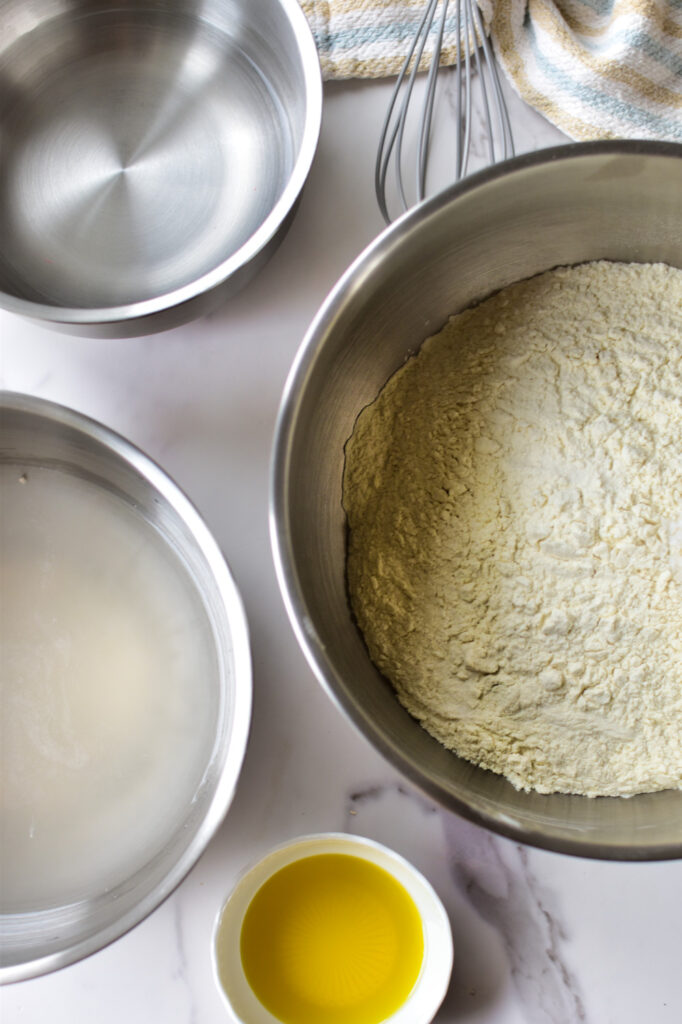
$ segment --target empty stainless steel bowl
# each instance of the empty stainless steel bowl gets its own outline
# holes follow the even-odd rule
[[[682,268],[682,145],[597,143],[570,146],[520,158],[475,176],[422,205],[392,226],[352,265],[320,310],[297,356],[283,397],[273,457],[271,530],[279,580],[295,632],[315,672],[331,696],[369,740],[407,777],[445,806],[517,840],[558,851],[614,859],[650,859],[682,856],[682,791],[671,791],[619,799],[518,792],[508,781],[456,758],[421,728],[400,705],[388,683],[373,666],[349,610],[345,584],[345,521],[341,503],[343,449],[360,409],[373,400],[387,379],[451,314],[513,282],[556,266],[590,260],[661,261]]]
[[[322,89],[317,52],[308,24],[295,0],[6,0],[0,9],[0,306],[72,333],[113,336],[140,334],[174,326],[206,311],[244,283],[260,268],[284,233],[308,173],[319,137]]]
[[[218,546],[194,506],[156,464],[128,442],[97,423],[64,407],[32,397],[0,392],[0,467],[23,474],[29,487],[33,470],[51,469],[85,482],[105,499],[123,503],[144,524],[142,537],[148,545],[152,534],[187,581],[203,614],[190,624],[213,668],[203,690],[199,685],[191,700],[204,700],[207,743],[198,751],[187,787],[191,799],[174,785],[167,799],[168,781],[153,798],[172,809],[142,851],[116,865],[117,881],[90,881],[80,897],[48,904],[47,896],[15,906],[14,892],[2,891],[0,920],[0,982],[11,982],[42,974],[83,958],[123,934],[156,908],[191,869],[222,822],[234,794],[247,743],[251,710],[251,666],[247,624],[240,596]],[[132,790],[117,787],[118,772],[111,770],[109,795],[98,816],[99,827],[109,829]],[[140,762],[141,726],[132,715],[129,720],[131,736],[139,736],[132,746],[122,741],[121,759],[131,758],[140,787],[145,783],[145,759]],[[48,709],[54,692],[57,721],[68,720],[73,708],[60,698],[58,674],[48,675],[53,692],[46,695]],[[52,646],[38,655],[39,667],[59,662],[58,652]],[[25,696],[17,689],[8,694],[15,708],[30,699],[35,687]],[[69,784],[70,799],[78,799],[83,784],[80,777]],[[4,572],[17,553],[4,547],[0,553]],[[75,822],[62,810],[64,835],[74,834]],[[32,622],[36,649],[41,650],[40,622]],[[7,804],[0,806],[0,828],[7,827]],[[11,676],[20,680],[23,662],[16,661]],[[134,577],[127,562],[120,569],[126,580]],[[157,805],[146,802],[150,820],[154,820]],[[101,628],[104,637],[110,624],[105,612]],[[3,754],[4,765],[14,766],[11,753]],[[106,601],[94,599],[91,606],[107,609]],[[102,763],[91,764],[89,771],[103,773]],[[149,762],[154,748],[151,733],[148,738]],[[45,558],[44,572],[48,578],[52,568]],[[124,631],[120,643],[130,643],[130,635]],[[12,665],[11,649],[2,664]],[[71,641],[65,628],[64,643]],[[183,754],[176,743],[176,757]]]

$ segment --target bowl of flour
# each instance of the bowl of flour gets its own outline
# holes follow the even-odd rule
[[[441,804],[520,841],[559,851],[612,859],[657,859],[681,855],[682,851],[682,146],[622,142],[581,144],[522,157],[482,173],[428,201],[389,229],[350,267],[317,315],[292,369],[281,407],[273,458],[272,535],[279,580],[294,629],[316,675],[350,720],[402,773]]]

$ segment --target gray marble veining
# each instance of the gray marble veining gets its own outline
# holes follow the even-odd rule
[[[580,984],[568,961],[566,945],[566,933],[556,895],[537,878],[530,865],[528,851],[523,847],[449,817],[444,820],[451,872],[455,883],[479,915],[495,930],[503,945],[517,999],[529,1024],[591,1024]]]

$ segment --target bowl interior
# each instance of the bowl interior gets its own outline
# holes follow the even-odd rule
[[[427,734],[398,703],[389,684],[373,666],[349,611],[345,583],[345,519],[341,504],[343,449],[360,410],[375,398],[383,383],[425,339],[441,328],[450,315],[505,285],[559,265],[598,259],[666,263],[682,268],[682,147],[607,143],[572,146],[523,158],[485,172],[422,206],[389,229],[349,270],[319,314],[293,368],[282,405],[273,461],[273,540],[279,578],[295,631],[320,680],[369,740],[402,772],[444,805],[517,839],[551,849],[606,858],[641,859],[682,855],[682,792],[670,791],[621,799],[523,793],[501,778],[455,757]]]
[[[30,481],[31,469],[48,467],[81,479],[130,506],[144,521],[144,537],[151,528],[203,607],[202,622],[214,667],[205,697],[214,705],[213,723],[208,730],[206,748],[198,753],[197,780],[191,800],[184,798],[138,856],[125,862],[137,865],[128,876],[110,885],[98,885],[84,896],[61,906],[19,908],[1,915],[0,981],[13,981],[45,972],[82,958],[125,932],[155,908],[189,871],[220,824],[232,799],[246,746],[250,712],[250,664],[247,629],[241,601],[220,551],[193,506],[170,480],[138,450],[92,421],[55,405],[32,398],[4,394],[0,402],[1,443],[0,463],[19,467]]]
[[[307,117],[306,78],[299,41],[284,4],[276,0],[232,0],[132,2],[38,0],[28,7],[20,0],[11,0],[2,10],[0,129],[3,141],[0,169],[0,232],[3,242],[0,264],[0,290],[15,298],[67,308],[120,307],[162,296],[195,282],[239,252],[269,219],[290,183],[305,134]],[[262,246],[277,225],[271,225],[259,242]]]

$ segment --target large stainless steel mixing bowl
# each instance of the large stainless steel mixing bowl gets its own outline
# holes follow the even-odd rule
[[[310,168],[319,136],[322,91],[318,57],[312,34],[296,0],[3,0],[0,10],[0,306],[58,329],[97,337],[141,334],[175,326],[212,308],[258,271],[283,236]]]
[[[144,860],[139,859],[134,874],[64,906],[34,907],[0,914],[0,984],[46,973],[87,956],[131,929],[162,902],[193,866],[220,825],[233,798],[246,747],[251,711],[251,665],[247,624],[240,596],[219,548],[194,506],[158,466],[131,444],[94,421],[61,406],[29,396],[0,392],[0,463],[18,467],[22,473],[34,466],[46,466],[85,480],[133,508],[161,538],[171,558],[186,574],[205,610],[216,670],[210,693],[215,712],[212,738],[204,752],[203,771],[191,802],[178,804],[176,823],[153,841]]]
[[[349,611],[344,578],[345,522],[341,502],[343,448],[358,414],[408,356],[454,312],[508,284],[560,264],[574,264],[585,260],[660,261],[682,268],[682,146],[632,143],[598,143],[570,146],[524,157],[481,173],[422,205],[389,228],[350,268],[325,303],[311,327],[291,371],[280,412],[273,458],[271,530],[279,580],[295,632],[318,678],[359,729],[401,772],[443,805],[518,840],[549,849],[604,858],[641,860],[682,856],[682,791],[671,791],[622,799],[520,793],[502,778],[461,761],[432,739],[398,703],[389,684],[374,668]]]

